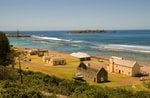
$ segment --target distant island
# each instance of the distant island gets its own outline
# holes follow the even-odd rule
[[[106,31],[104,30],[74,30],[72,31],[67,32],[69,33],[104,33]]]

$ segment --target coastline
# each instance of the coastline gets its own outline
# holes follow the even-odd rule
[[[56,65],[54,66],[44,62],[43,61],[42,57],[40,57],[36,55],[28,55],[26,56],[32,60],[30,61],[22,61],[22,62],[21,66],[23,70],[28,71],[28,70],[36,72],[40,72],[53,76],[59,77],[59,78],[72,80],[74,78],[72,78],[77,72],[77,67],[80,63],[80,60],[69,55],[71,54],[67,53],[55,51],[48,50],[49,55],[52,56],[60,56],[66,59],[66,65]],[[139,77],[132,77],[120,74],[114,73],[108,73],[109,75],[109,80],[112,82],[106,83],[98,84],[87,80],[87,84],[88,83],[91,85],[105,86],[110,87],[117,87],[133,85],[142,85],[140,84],[144,82],[143,81],[139,81]],[[150,73],[150,66],[144,66],[144,64],[142,68],[141,66],[141,71],[143,72]],[[104,66],[107,67],[109,63],[108,58],[107,56],[106,58],[103,56],[104,59],[102,59]],[[20,50],[25,51],[25,47],[17,47],[15,48],[19,51]],[[91,58],[92,62],[96,62],[99,60],[96,58]],[[149,80],[149,76],[146,76],[145,79]],[[16,64],[15,68],[19,68],[18,64]],[[38,49],[36,48],[27,48],[30,49]]]
[[[141,68],[141,72],[142,71],[150,73],[150,62],[140,61],[136,61],[140,64]],[[48,50],[48,54],[53,55],[61,56],[65,56],[66,57],[67,55],[67,58],[73,58],[68,54],[70,53],[57,51],[52,50]],[[107,59],[108,61],[110,56],[102,55],[101,55],[91,55],[92,58],[100,58],[107,61]],[[19,50],[22,49],[20,50],[25,51],[26,47],[28,49],[43,49],[41,48],[35,48],[27,47],[19,46],[15,46],[13,47]],[[126,59],[128,59],[127,57]]]
[[[20,34],[6,34],[7,37],[32,37],[30,35]]]
[[[131,60],[136,60],[139,62],[150,62],[150,47],[149,40],[148,40],[150,36],[150,31],[126,31],[122,30],[124,31],[117,31],[114,35],[114,32],[110,31],[109,32],[111,33],[95,34],[70,34],[66,33],[67,31],[22,31],[22,35],[23,34],[31,35],[33,37],[25,38],[27,37],[15,38],[9,38],[11,44],[15,45],[28,47],[35,48],[41,48],[54,51],[56,50],[56,51],[68,53],[77,52],[85,52],[91,55],[95,54],[96,55],[116,56],[120,56],[124,58],[127,58]],[[143,41],[138,40],[136,40],[140,38]],[[129,40],[131,39],[134,41],[133,42]]]

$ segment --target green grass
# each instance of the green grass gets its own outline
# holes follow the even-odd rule
[[[78,59],[68,56],[70,55],[65,54],[64,57],[66,57],[67,63],[66,65],[51,66],[48,64],[44,64],[46,63],[42,62],[42,58],[40,57],[34,56],[30,56],[28,57],[32,59],[31,64],[27,65],[22,64],[22,69],[25,70],[29,70],[39,72],[45,73],[51,75],[53,75],[60,78],[72,80],[72,76],[76,73],[77,70],[76,69],[79,64],[80,63]],[[134,78],[127,76],[115,73],[109,73],[108,76],[108,80],[111,82],[101,83],[95,83],[90,81],[86,81],[91,85],[95,85],[100,86],[104,87],[102,86],[115,87],[132,85],[134,85],[132,84],[137,85],[141,84],[137,78]],[[30,69],[26,69],[26,66],[30,67],[28,68]],[[92,59],[93,61],[97,59]],[[107,63],[106,60],[105,63]]]
[[[3,98],[12,98],[12,96],[15,98],[22,98],[23,96],[29,98],[56,98],[57,95],[65,95],[65,98],[69,96],[71,98],[116,98],[130,98],[132,95],[132,98],[142,98],[149,98],[150,96],[150,91],[147,87],[147,91],[146,89],[143,89],[142,85],[135,85],[135,87],[129,86],[119,87],[111,88],[104,86],[108,83],[104,83],[92,86],[80,81],[76,81],[65,79],[61,79],[57,77],[47,75],[40,72],[24,71],[22,71],[23,79],[23,83],[21,84],[19,75],[19,71],[16,69],[12,69],[5,67],[1,68],[0,67],[0,72],[3,77],[3,70],[5,69],[7,74],[2,78],[0,80],[0,97]],[[50,72],[52,70],[57,73],[62,73],[65,77],[66,73],[67,75],[71,72],[70,71],[65,69],[51,68]],[[15,74],[13,77],[14,77],[13,79],[11,74],[10,76],[10,70],[11,72],[11,73],[15,73],[17,74],[17,78]],[[142,88],[143,90],[143,91],[141,90]],[[67,71],[69,72],[64,72]],[[141,91],[143,92],[138,92]]]
[[[62,78],[69,79],[71,80],[73,75],[75,74],[76,70],[75,69],[65,68],[49,68],[49,70],[52,74],[53,72],[53,75],[58,76]]]

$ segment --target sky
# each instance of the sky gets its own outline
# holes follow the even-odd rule
[[[23,30],[67,30],[86,29],[109,29],[113,30],[120,29],[150,29],[150,0],[0,0],[0,30],[18,30],[16,29]]]

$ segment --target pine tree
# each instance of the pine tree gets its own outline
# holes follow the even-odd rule
[[[8,56],[10,51],[9,42],[7,36],[4,34],[6,33],[0,32],[0,65],[2,65],[6,66],[7,65],[6,61],[7,63],[7,56]]]

